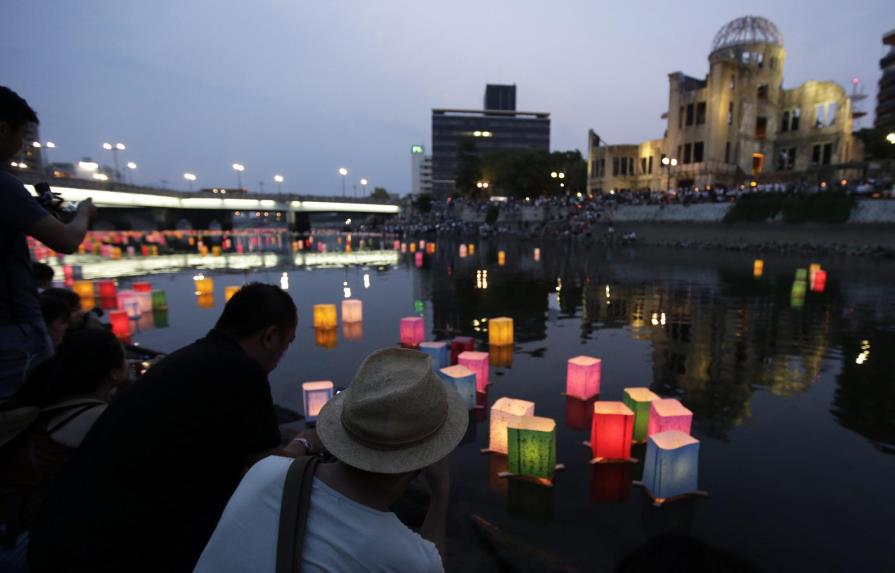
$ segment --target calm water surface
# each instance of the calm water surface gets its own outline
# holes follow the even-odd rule
[[[504,395],[536,402],[536,414],[556,419],[559,462],[566,464],[553,489],[495,477],[505,467],[505,458],[480,454],[488,439],[486,410],[474,413],[467,437],[452,457],[453,488],[450,532],[461,552],[477,544],[467,522],[474,513],[581,570],[606,570],[649,537],[667,531],[693,535],[750,558],[767,570],[895,570],[891,547],[895,507],[895,303],[892,298],[895,263],[820,258],[829,275],[824,293],[808,293],[802,306],[790,296],[794,272],[815,259],[766,256],[763,278],[752,277],[752,255],[645,249],[598,250],[494,241],[476,243],[475,253],[460,259],[457,244],[444,243],[417,268],[413,255],[384,251],[213,260],[215,266],[255,266],[247,270],[205,269],[215,279],[215,300],[199,300],[193,293],[194,268],[153,275],[154,287],[168,291],[168,327],[144,329],[135,339],[144,345],[169,352],[202,336],[222,311],[224,287],[254,280],[279,284],[285,275],[301,316],[295,342],[270,380],[275,402],[301,412],[300,381],[328,379],[347,387],[360,361],[374,349],[397,344],[399,318],[422,311],[430,340],[471,334],[487,349],[487,318],[505,315],[515,318],[516,342],[512,353],[492,354],[492,383],[482,401],[489,405]],[[603,359],[601,400],[620,400],[624,386],[647,386],[662,396],[677,397],[694,412],[693,435],[701,441],[699,482],[709,498],[681,500],[657,509],[630,481],[640,479],[642,464],[589,466],[590,451],[580,444],[588,437],[591,405],[563,397],[566,359],[583,353]],[[347,289],[364,303],[363,331],[339,329],[333,338],[318,335],[312,328],[312,304],[340,302]],[[137,270],[85,265],[85,272],[98,276]],[[498,250],[505,251],[505,264],[500,266]]]

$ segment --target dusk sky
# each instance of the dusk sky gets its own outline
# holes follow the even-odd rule
[[[518,110],[551,112],[551,149],[586,149],[586,130],[593,128],[609,143],[631,143],[662,136],[668,93],[667,73],[679,70],[701,78],[708,72],[707,56],[714,35],[727,21],[746,14],[765,16],[781,29],[787,54],[784,87],[794,87],[808,79],[834,80],[850,88],[851,78],[859,77],[868,96],[862,126],[871,125],[884,32],[895,27],[895,1],[866,0],[830,5],[816,0],[731,2],[487,1],[346,1],[254,0],[250,2],[200,1],[0,0],[5,27],[0,39],[0,81],[26,98],[41,116],[41,138],[57,143],[51,161],[76,161],[86,156],[112,164],[101,142],[124,142],[128,147],[121,160],[138,162],[137,183],[185,188],[184,171],[197,173],[199,187],[236,186],[232,162],[245,163],[244,184],[254,190],[263,179],[266,191],[275,190],[274,173],[285,175],[284,191],[318,194],[340,194],[339,166],[349,168],[349,188],[362,177],[401,195],[410,190],[410,146],[419,142],[429,148],[432,107],[481,108],[485,83],[516,83]]]

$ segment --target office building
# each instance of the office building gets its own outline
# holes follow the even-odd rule
[[[421,145],[412,145],[411,150],[411,173],[412,177],[411,186],[411,192],[413,195],[432,194],[432,160],[431,156],[425,154],[425,148]]]
[[[882,73],[878,86],[877,102],[874,127],[882,129],[895,130],[895,28],[883,35],[883,44],[889,46],[889,51],[879,62]]]
[[[784,49],[782,35],[773,23],[763,18],[747,16],[729,22],[715,36],[709,57],[709,74],[701,79],[676,72],[669,74],[670,87],[665,137],[638,144],[603,146],[593,131],[589,139],[588,191],[607,193],[623,190],[658,190],[718,185],[729,186],[755,183],[837,180],[848,172],[848,165],[863,159],[862,145],[852,134],[852,112],[851,101],[844,88],[833,81],[808,81],[793,89],[783,89]]]
[[[477,110],[461,109],[432,109],[432,192],[438,197],[445,197],[458,190],[455,182],[461,148],[480,157],[492,151],[511,149],[526,149],[549,152],[550,146],[550,125],[549,112],[521,112],[515,110],[515,86],[496,86],[488,85],[485,92],[485,105],[494,104],[498,109]]]

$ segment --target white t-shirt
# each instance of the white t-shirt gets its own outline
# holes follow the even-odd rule
[[[393,513],[378,511],[353,501],[314,478],[302,558],[302,572],[346,571],[405,572],[444,572],[441,558],[434,545],[406,527]],[[275,573],[279,517],[285,476],[293,459],[271,455],[256,463],[244,477],[228,503],[216,528],[197,564],[194,573],[248,572]]]

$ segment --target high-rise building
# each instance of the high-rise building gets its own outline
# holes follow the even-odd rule
[[[484,99],[484,110],[516,111],[516,85],[510,85],[488,84],[486,87]]]
[[[448,109],[432,109],[432,192],[438,197],[444,197],[456,191],[455,181],[461,152],[473,154],[480,157],[492,151],[511,149],[525,149],[550,152],[550,125],[549,112],[523,112],[515,110],[515,86],[487,86],[498,89],[489,91],[486,87],[485,103],[487,107],[490,103],[510,109],[490,108],[486,110]],[[489,95],[493,96],[494,102],[489,101]]]
[[[895,28],[883,35],[883,43],[889,47],[888,53],[880,60],[879,64],[882,71],[882,75],[879,81],[875,119],[875,128],[895,130]]]
[[[411,191],[413,195],[428,194],[432,194],[432,160],[431,156],[425,154],[425,148],[421,145],[412,145],[411,150],[411,172],[412,176]]]
[[[715,36],[709,58],[709,73],[703,80],[678,72],[669,74],[670,90],[665,137],[633,145],[602,146],[593,132],[589,142],[588,191],[606,193],[622,190],[655,190],[764,182],[811,181],[842,177],[848,170],[845,164],[863,159],[863,147],[852,135],[852,103],[843,87],[832,81],[809,81],[794,89],[783,89],[784,48],[782,35],[773,23],[763,18],[748,16],[728,22]]]

